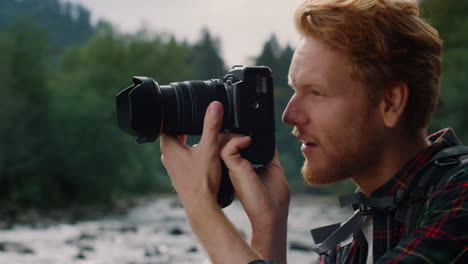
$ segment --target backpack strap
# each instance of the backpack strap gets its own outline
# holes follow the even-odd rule
[[[368,215],[364,215],[359,209],[354,214],[354,215],[340,225],[341,224],[336,224],[314,229],[311,230],[311,234],[313,239],[316,244],[313,248],[314,251],[320,255],[325,254],[329,250],[336,247],[339,244],[347,239],[359,230],[366,220]]]
[[[430,164],[423,171],[417,172],[422,174],[415,180],[411,181],[407,187],[399,191],[399,195],[403,197],[398,207],[396,207],[395,219],[400,222],[405,224],[405,236],[411,234],[416,228],[417,222],[425,203],[433,192],[441,187],[441,185],[445,183],[445,179],[454,173],[468,166],[468,147],[460,146],[457,146],[445,149],[435,155]]]
[[[458,170],[468,165],[468,147],[462,146],[453,146],[442,150],[437,153],[416,172],[417,180],[413,180],[404,188],[398,191],[394,196],[382,197],[369,197],[359,192],[342,196],[340,196],[340,201],[341,207],[352,205],[356,210],[353,216],[347,220],[342,224],[336,224],[310,230],[315,243],[314,251],[321,255],[333,248],[352,235],[356,238],[361,237],[362,227],[368,216],[374,213],[375,209],[384,210],[396,210],[395,217],[396,220],[405,224],[405,232],[407,235],[414,231],[418,217],[418,215],[429,195],[435,188],[435,183],[437,183],[452,171]]]

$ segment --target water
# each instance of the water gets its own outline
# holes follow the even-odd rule
[[[2,253],[0,245],[0,263],[33,264],[105,264],[109,263],[122,264],[160,264],[211,263],[190,229],[183,210],[175,198],[162,198],[145,202],[130,210],[127,215],[110,217],[92,221],[81,222],[74,224],[63,224],[42,228],[35,228],[23,226],[17,226],[10,230],[0,230],[0,244],[7,242],[9,249]],[[337,198],[325,197],[302,196],[292,198],[288,226],[288,243],[309,247],[313,244],[309,234],[310,228],[341,221],[350,215],[350,211],[339,208],[336,202]],[[240,231],[249,240],[250,226],[239,202],[235,201],[232,205],[224,210],[228,217]],[[316,258],[315,253],[306,250],[288,249],[288,263],[312,263]]]

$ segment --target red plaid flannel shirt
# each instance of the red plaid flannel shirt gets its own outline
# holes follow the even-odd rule
[[[468,263],[468,167],[454,172],[448,177],[443,178],[448,180],[441,185],[440,189],[434,191],[424,205],[424,209],[418,220],[417,228],[410,236],[405,236],[405,225],[394,220],[394,215],[388,212],[374,214],[373,229],[373,254],[374,262],[382,264],[407,263]],[[407,163],[398,173],[382,186],[372,193],[371,196],[378,197],[392,196],[399,190],[404,188],[413,178],[418,170],[439,151],[450,146],[461,145],[453,130],[448,128],[431,135],[429,139],[432,143],[427,149],[420,153],[412,160]],[[338,246],[334,252],[328,256],[319,256],[319,263],[366,263],[366,259],[360,259],[359,254],[360,248],[354,240],[350,245],[343,247]]]

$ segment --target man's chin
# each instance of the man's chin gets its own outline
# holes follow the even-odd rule
[[[315,168],[310,165],[306,160],[301,170],[303,178],[307,184],[315,186],[323,186],[339,182],[348,178],[345,174],[339,172],[334,168],[324,169],[326,168]]]

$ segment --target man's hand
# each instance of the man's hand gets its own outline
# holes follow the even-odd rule
[[[223,110],[222,105],[218,102],[213,102],[208,108],[206,112],[201,140],[198,145],[192,147],[185,144],[186,140],[186,136],[176,136],[163,134],[161,137],[161,150],[162,154],[161,159],[171,179],[172,183],[180,198],[182,203],[187,210],[201,206],[197,203],[216,201],[219,186],[221,178],[220,149],[220,144],[219,133],[222,122]]]
[[[220,136],[219,132],[222,122],[223,111],[222,106],[219,102],[212,102],[208,108],[205,117],[202,136],[198,145],[192,147],[185,144],[186,136],[161,135],[161,159],[183,204],[193,230],[200,240],[205,248],[213,263],[233,264],[248,263],[259,258],[255,251],[248,245],[237,230],[228,220],[217,203],[217,194],[221,178],[220,148],[226,141],[226,136]]]
[[[279,162],[277,151],[273,160],[257,173],[250,162],[244,159],[240,155],[239,150],[248,146],[252,140],[248,137],[234,137],[225,145],[221,152],[221,156],[229,170],[230,177],[237,195],[243,206],[250,220],[252,227],[252,247],[265,259],[286,263],[286,245],[287,221],[290,198],[290,193],[287,181],[284,175],[284,171]]]

